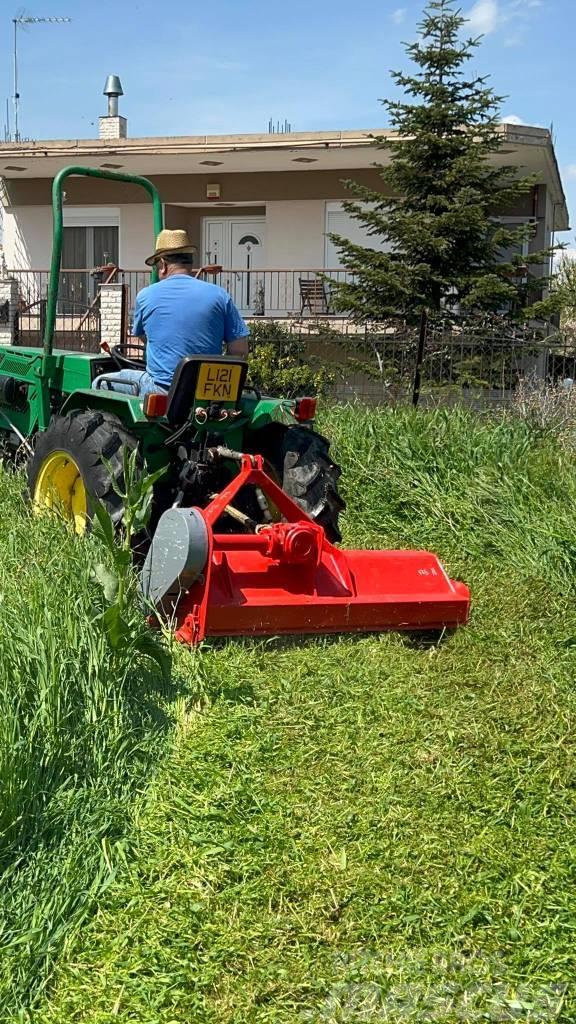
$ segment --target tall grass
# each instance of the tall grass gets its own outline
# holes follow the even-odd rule
[[[573,526],[576,503],[576,477],[572,450],[559,442],[553,424],[548,428],[516,415],[481,418],[462,409],[438,410],[424,414],[408,410],[369,412],[357,405],[328,412],[323,425],[345,467],[344,484],[352,512],[346,519],[346,542],[366,546],[419,546],[431,548],[447,558],[453,571],[471,575],[471,588],[478,573],[495,572],[537,580],[562,593],[574,593],[576,581],[576,534]]]
[[[0,476],[0,810],[0,1020],[11,1020],[45,984],[54,958],[90,910],[126,855],[132,804],[157,759],[169,719],[168,698],[149,661],[112,649],[98,619],[102,595],[92,577],[94,568],[103,557],[96,539],[79,540],[54,518],[34,518],[22,497],[22,482],[17,475],[1,471]]]

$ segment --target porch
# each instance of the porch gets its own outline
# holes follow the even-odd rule
[[[334,309],[334,284],[353,279],[351,275],[340,269],[307,268],[303,269],[222,269],[219,273],[206,275],[207,279],[227,290],[246,319],[259,318],[291,321],[324,319],[344,326],[349,318]],[[98,332],[99,314],[98,288],[106,272],[86,269],[62,270],[57,310],[57,332],[62,335],[63,347],[72,348],[79,342],[87,343],[86,332],[91,336]],[[49,280],[49,270],[9,270],[8,274],[19,282],[19,335],[22,343],[34,344],[33,336],[41,332]],[[115,268],[107,274],[113,280],[126,286],[130,322],[137,292],[150,283],[150,272],[146,270],[124,270]]]

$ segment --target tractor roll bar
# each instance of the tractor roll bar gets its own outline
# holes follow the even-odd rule
[[[154,237],[158,235],[163,227],[163,208],[158,191],[151,181],[145,177],[94,168],[73,165],[64,168],[54,177],[52,189],[53,231],[53,245],[47,301],[46,321],[43,342],[43,357],[39,375],[40,379],[41,400],[39,414],[39,429],[46,429],[50,415],[48,385],[49,361],[52,354],[55,325],[62,251],[63,233],[63,183],[69,176],[84,176],[126,182],[140,186],[147,191],[152,200],[153,207]],[[154,267],[151,276],[152,281],[157,280],[157,271]]]

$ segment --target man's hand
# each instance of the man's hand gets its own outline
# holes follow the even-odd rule
[[[248,340],[245,336],[244,338],[239,338],[227,343],[226,348],[227,354],[241,358],[246,359],[249,353]]]

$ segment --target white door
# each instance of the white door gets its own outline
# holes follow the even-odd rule
[[[264,282],[264,274],[257,272],[265,269],[265,223],[264,219],[231,222],[231,244],[232,268],[236,273],[235,301],[241,311],[259,314],[263,314],[265,305]]]
[[[229,251],[226,242],[226,222],[220,219],[210,220],[206,219],[204,223],[204,253],[201,261],[201,265],[212,264],[220,265],[227,268],[229,262]]]
[[[239,310],[245,314],[252,313],[264,313],[265,302],[264,283],[265,251],[265,218],[204,218],[204,229],[203,262],[219,264],[225,269],[220,279],[222,286],[228,290]]]

